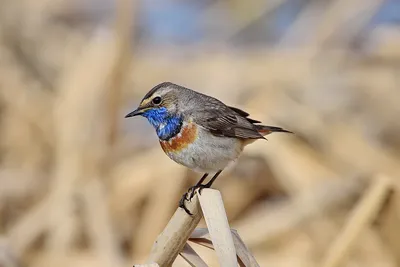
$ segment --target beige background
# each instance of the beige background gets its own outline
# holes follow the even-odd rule
[[[249,146],[236,164],[224,172],[214,185],[222,193],[230,222],[253,252],[261,266],[321,266],[331,252],[333,241],[341,234],[354,208],[372,180],[384,174],[397,184],[400,177],[400,121],[400,31],[397,25],[378,26],[362,36],[362,29],[379,8],[383,1],[329,1],[322,10],[314,2],[309,3],[278,44],[237,48],[222,42],[207,42],[194,45],[141,45],[138,34],[132,34],[140,4],[118,1],[116,21],[97,28],[84,20],[85,14],[74,1],[20,1],[3,0],[0,6],[0,266],[86,266],[128,266],[144,262],[153,242],[176,208],[182,193],[200,177],[168,159],[159,147],[154,131],[144,118],[123,119],[124,115],[133,109],[151,87],[163,81],[171,81],[219,98],[226,103],[247,110],[255,119],[294,131],[297,135],[274,134]],[[398,227],[372,219],[351,248],[346,250],[348,257],[338,266],[398,266],[400,250],[389,241],[399,236]],[[253,1],[246,5],[239,1],[220,1],[209,6],[204,21],[212,23],[222,6],[229,10],[236,24],[221,33],[221,39],[229,40],[261,16],[286,1]],[[213,251],[195,246],[210,266],[218,266]],[[398,214],[397,197],[384,204],[396,221]],[[302,31],[308,36],[304,42],[293,42]],[[175,266],[188,266],[179,257]],[[306,32],[309,24],[314,25],[312,32]],[[353,231],[361,230],[359,222]]]

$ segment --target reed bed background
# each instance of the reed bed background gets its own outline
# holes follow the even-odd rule
[[[128,266],[144,262],[156,237],[164,227],[177,207],[180,196],[200,177],[168,159],[159,147],[154,131],[144,119],[124,119],[151,87],[163,81],[171,81],[219,98],[226,103],[247,110],[254,118],[296,132],[294,136],[275,134],[248,147],[234,166],[224,172],[214,186],[222,192],[231,226],[236,229],[262,266],[400,266],[399,201],[397,189],[400,184],[400,48],[399,7],[396,1],[341,0],[321,1],[202,1],[187,1],[195,7],[174,11],[166,19],[162,14],[169,6],[183,1],[54,1],[2,0],[0,11],[0,266],[60,266]],[[210,266],[218,266],[213,250],[194,245]],[[171,18],[178,19],[173,29],[187,30],[186,35],[169,34],[161,25]],[[378,184],[373,202],[360,201]],[[153,23],[165,30],[155,36]],[[179,257],[173,266],[188,266]],[[379,181],[390,181],[390,186],[382,186]],[[345,256],[339,263],[336,255]],[[191,10],[202,10],[194,16]]]

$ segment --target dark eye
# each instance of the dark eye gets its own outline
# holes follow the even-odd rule
[[[152,103],[156,105],[160,104],[162,99],[160,99],[162,98],[158,96],[152,99]]]

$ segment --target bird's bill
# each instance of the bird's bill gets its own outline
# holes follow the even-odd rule
[[[143,114],[145,110],[144,110],[140,108],[139,108],[135,110],[126,115],[125,118],[136,116]]]

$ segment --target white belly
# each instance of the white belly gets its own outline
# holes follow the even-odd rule
[[[165,152],[169,157],[176,162],[198,172],[209,173],[214,173],[225,168],[230,163],[238,158],[243,149],[243,145],[241,141],[234,138],[218,137],[213,135],[209,132],[201,128],[198,128],[198,136],[194,142],[178,152]]]

